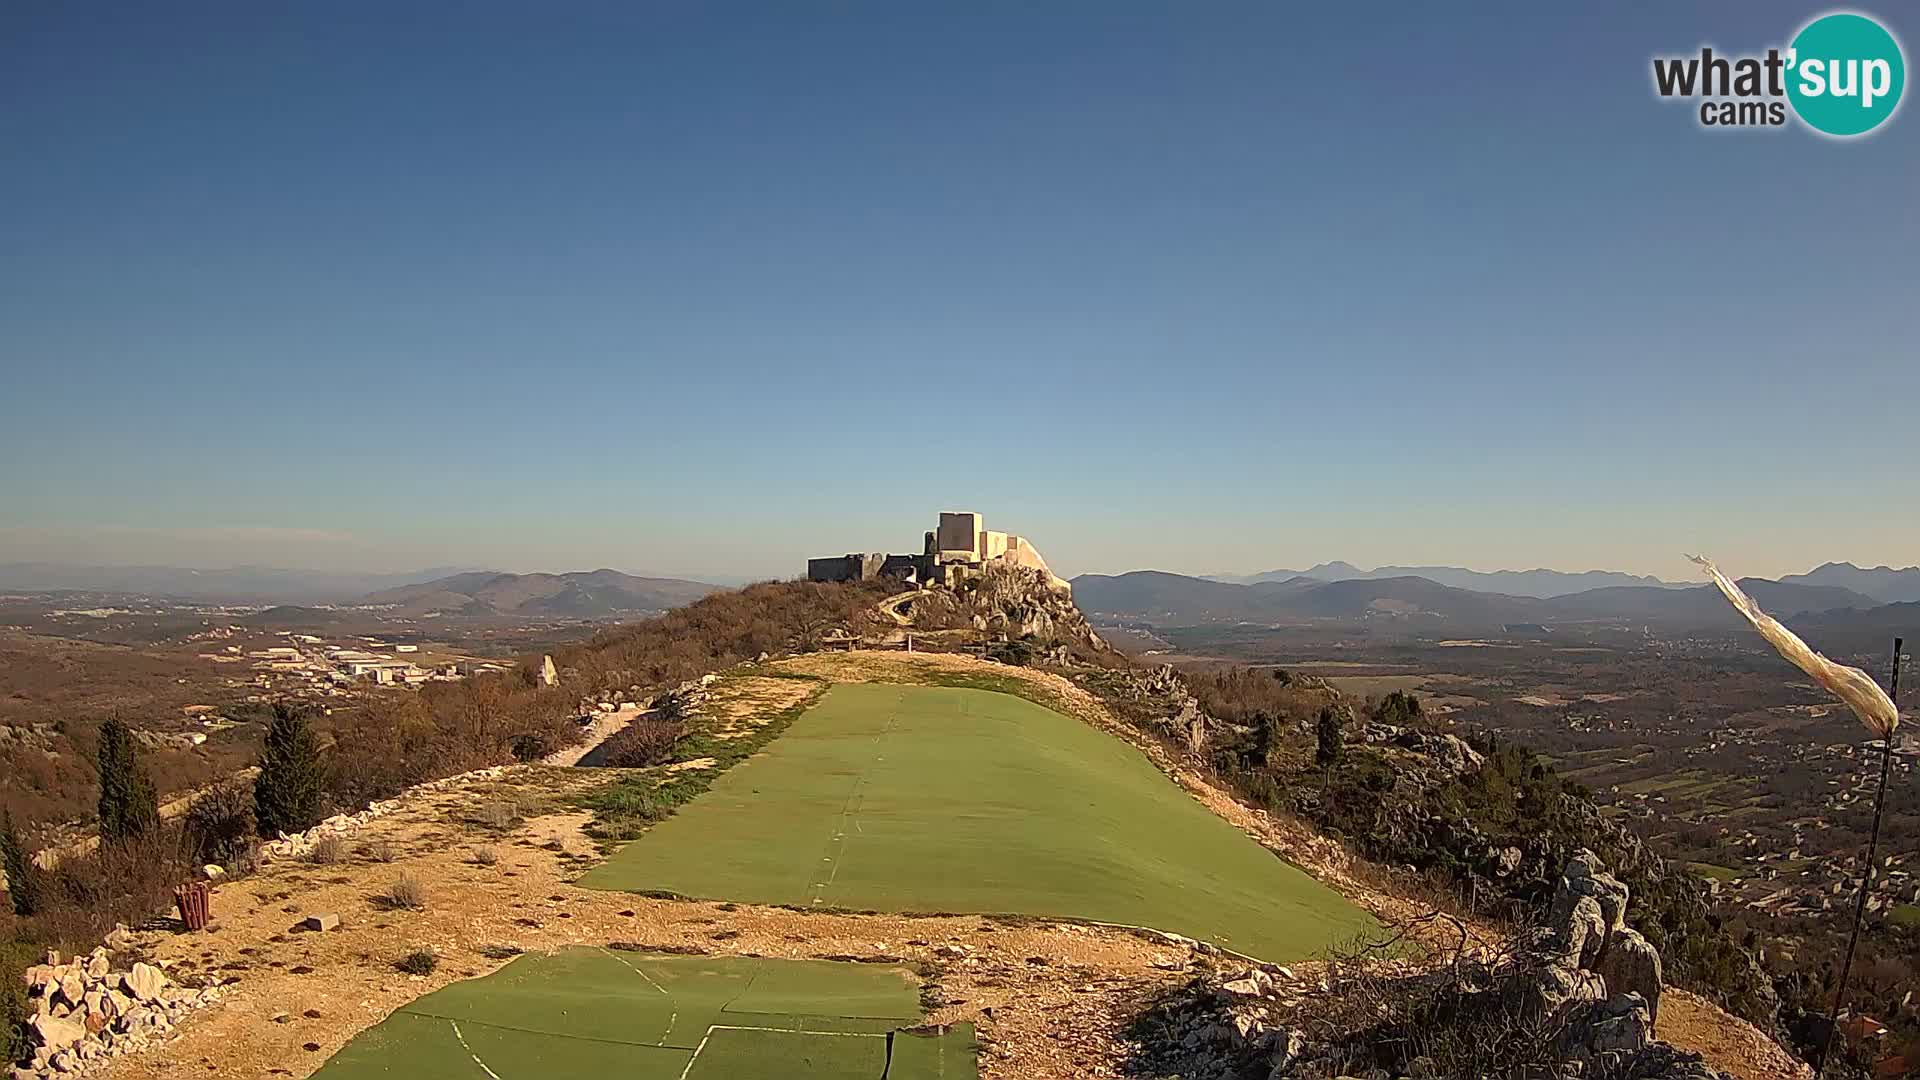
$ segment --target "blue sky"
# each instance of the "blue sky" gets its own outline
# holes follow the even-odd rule
[[[1920,120],[1910,107],[1867,140],[1825,141],[1801,129],[1711,134],[1649,88],[1652,54],[1779,46],[1820,7],[1772,4],[1405,6],[1222,4],[189,4],[12,4],[0,12],[0,558],[393,569],[448,564],[741,576],[791,573],[806,554],[913,545],[940,507],[966,507],[1034,540],[1063,571],[1254,570],[1322,561],[1616,568],[1687,577],[1680,551],[1706,550],[1737,573],[1778,574],[1827,560],[1918,563],[1914,403],[1920,400]],[[1884,11],[1913,52],[1909,12]]]

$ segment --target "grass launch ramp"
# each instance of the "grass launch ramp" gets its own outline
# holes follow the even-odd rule
[[[934,1034],[912,1031],[921,1016],[916,978],[901,967],[779,959],[675,956],[577,947],[551,956],[522,956],[491,976],[448,986],[401,1009],[348,1044],[314,1075],[319,1080],[517,1080],[537,1077],[642,1080],[976,1080],[974,1032],[964,1024]]]
[[[972,689],[852,683],[835,687],[764,752],[726,773],[706,792],[580,880],[591,888],[667,892],[695,898],[864,910],[1022,914],[1154,927],[1276,962],[1302,958],[1375,928],[1371,919],[1336,893],[1272,854],[1191,798],[1130,746],[1067,716],[1012,695]]]

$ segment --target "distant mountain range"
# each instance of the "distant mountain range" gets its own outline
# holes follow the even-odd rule
[[[1216,575],[1213,579],[1242,584],[1254,584],[1303,577],[1324,581],[1369,580],[1414,577],[1458,588],[1515,596],[1545,599],[1603,587],[1638,586],[1661,588],[1683,588],[1691,586],[1663,581],[1654,577],[1599,570],[1572,572],[1543,569],[1485,572],[1445,566],[1384,566],[1368,571],[1342,561],[1332,561],[1302,571],[1274,570],[1247,576]]]
[[[364,605],[392,606],[396,613],[413,616],[436,614],[485,615],[500,614],[588,618],[617,614],[657,612],[690,603],[720,589],[717,585],[676,579],[637,577],[606,569],[560,574],[516,574],[486,571],[464,573],[373,593],[358,601]]]
[[[1829,562],[1806,574],[1786,576],[1780,579],[1784,583],[1836,586],[1853,590],[1887,603],[1920,603],[1920,567],[1910,567],[1896,570],[1885,566],[1864,569],[1847,562],[1837,563]]]
[[[323,603],[343,601],[374,591],[441,578],[468,567],[439,567],[399,573],[357,573],[251,566],[205,569],[158,566],[114,566],[41,562],[0,563],[0,589],[23,591],[80,591],[130,594],[216,602],[247,603]]]
[[[1712,586],[1644,585],[1609,586],[1545,598],[1466,589],[1414,575],[1323,580],[1307,575],[1243,584],[1151,571],[1112,575],[1083,575],[1072,580],[1076,602],[1089,614],[1169,626],[1221,621],[1295,622],[1373,618],[1425,620],[1466,631],[1517,623],[1542,624],[1605,621],[1703,628],[1729,628],[1741,625],[1738,616]],[[1763,607],[1782,618],[1810,612],[1879,608],[1875,598],[1841,587],[1744,579],[1742,583]]]
[[[517,574],[466,567],[442,567],[402,573],[355,573],[247,566],[215,569],[150,566],[109,566],[22,562],[0,564],[0,590],[43,592],[67,591],[128,594],[216,603],[287,605],[391,605],[397,614],[505,614],[588,618],[632,612],[656,612],[688,603],[720,588],[716,585],[677,579],[633,576],[611,570],[557,574]]]

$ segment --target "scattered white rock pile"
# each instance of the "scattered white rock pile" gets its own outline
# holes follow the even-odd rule
[[[1464,1038],[1499,1029],[1539,1041],[1545,1063],[1523,1066],[1527,1077],[1642,1080],[1728,1080],[1698,1058],[1653,1038],[1662,989],[1661,959],[1651,944],[1626,925],[1630,891],[1589,852],[1581,851],[1567,863],[1547,919],[1533,947],[1516,957],[1492,961],[1470,950],[1455,967],[1427,970],[1407,960],[1379,960],[1370,968],[1373,1000],[1331,998],[1324,979],[1308,984],[1292,979],[1285,969],[1255,968],[1231,979],[1205,974],[1156,1005],[1139,1027],[1141,1056],[1157,1070],[1195,1080],[1315,1080],[1350,1075],[1360,1080],[1493,1080],[1420,1056],[1412,1057],[1406,1024],[1426,1021],[1390,1018],[1393,1004],[1435,999],[1434,990],[1445,989],[1455,1023],[1480,1017],[1509,1021],[1459,1029]],[[1327,1019],[1350,1014],[1359,1026],[1335,1027]]]
[[[392,799],[377,801],[357,813],[336,815],[303,832],[291,835],[282,832],[278,839],[262,844],[261,853],[264,861],[302,857],[324,838],[349,836],[372,821],[394,814],[419,796],[440,792],[472,783],[497,779],[513,766],[494,766],[416,785]]]
[[[1159,1065],[1192,1080],[1239,1080],[1246,1077],[1285,1077],[1297,1062],[1319,1056],[1322,1048],[1309,1045],[1302,1035],[1277,1021],[1314,988],[1297,983],[1287,969],[1252,968],[1229,980],[1203,975],[1155,1008],[1153,1018],[1162,1035],[1155,1045],[1143,1047]]]
[[[87,1072],[110,1058],[146,1047],[164,1038],[189,1011],[218,1001],[222,990],[217,986],[196,989],[173,984],[159,967],[137,962],[128,970],[115,972],[108,949],[102,946],[87,956],[64,963],[57,952],[48,952],[46,963],[28,968],[25,973],[31,1015],[26,1027],[35,1048],[28,1063],[12,1069],[13,1080],[37,1080]]]

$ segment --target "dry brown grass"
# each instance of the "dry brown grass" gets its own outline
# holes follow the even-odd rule
[[[335,835],[326,835],[317,840],[304,856],[306,861],[318,865],[329,865],[338,863],[347,858],[348,852],[347,843],[342,837]]]
[[[427,894],[425,886],[418,878],[403,872],[388,888],[382,898],[391,908],[417,911],[426,909],[427,904]]]

